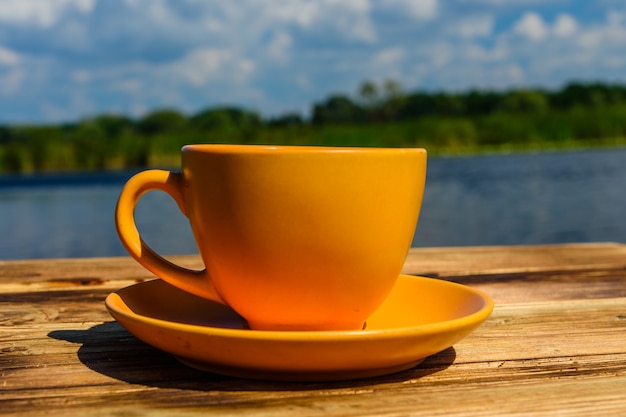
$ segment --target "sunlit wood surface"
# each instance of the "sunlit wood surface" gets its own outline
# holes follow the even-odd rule
[[[252,381],[202,373],[181,365],[169,355],[140,342],[113,321],[103,305],[104,297],[114,290],[153,277],[129,258],[0,261],[0,415],[117,415],[121,416],[168,415],[348,416],[525,415],[626,415],[626,245],[597,243],[547,246],[446,248],[412,249],[403,272],[450,280],[483,289],[493,296],[496,306],[491,318],[469,337],[411,370],[388,376],[356,381],[324,383],[285,383]],[[201,267],[199,259],[193,255],[173,258],[190,267]]]

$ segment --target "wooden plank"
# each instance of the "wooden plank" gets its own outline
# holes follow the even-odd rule
[[[81,393],[71,390],[55,401],[46,400],[50,408],[41,407],[38,398],[24,402],[24,413],[8,413],[3,415],[36,416],[50,415],[50,410],[70,410],[72,415],[181,416],[198,415],[291,417],[295,415],[318,416],[338,415],[363,417],[372,416],[468,416],[496,415],[500,416],[541,415],[549,416],[562,415],[587,417],[592,415],[615,416],[625,415],[626,407],[623,400],[626,378],[608,378],[589,381],[554,381],[540,386],[533,384],[510,387],[493,386],[475,389],[453,390],[434,390],[427,387],[413,391],[410,396],[403,392],[378,392],[367,389],[354,389],[346,393],[311,397],[289,398],[277,397],[270,399],[259,400],[254,393],[244,393],[236,397],[242,401],[233,400],[233,393],[196,392],[191,402],[188,396],[181,400],[176,392],[170,392],[166,395],[152,396],[147,392],[139,401],[135,396],[131,399],[124,392],[120,392],[107,403],[75,401],[81,398]],[[544,401],[532,401],[539,391]]]
[[[104,282],[112,280],[142,280],[155,277],[130,257],[112,257],[110,258],[44,259],[8,261],[0,261],[0,283],[17,283],[26,285],[43,282],[51,286],[82,286],[99,285]],[[201,268],[201,261],[197,256],[187,255],[167,258],[175,260],[185,266],[193,268]]]
[[[547,358],[559,356],[602,355],[626,353],[625,337],[626,331],[626,298],[610,299],[570,300],[557,302],[527,303],[497,305],[491,317],[469,338],[456,345],[458,359],[469,362],[485,361],[494,362],[512,359]],[[77,354],[82,344],[87,344],[86,350],[98,349],[104,352],[118,351],[122,341],[136,347],[132,338],[108,316],[103,307],[95,307],[96,313],[91,313],[91,320],[86,320],[84,316],[70,312],[59,315],[35,315],[36,320],[0,327],[0,340],[2,344],[2,362],[6,364],[10,356],[18,356],[21,361],[28,360],[29,354],[36,358],[37,363],[45,363],[46,355],[61,353]],[[590,337],[595,343],[589,343]]]
[[[482,289],[492,296],[496,303],[505,303],[574,299],[626,297],[626,268],[614,268],[606,270],[580,270],[552,271],[481,274],[475,275],[453,275],[441,278]],[[76,284],[72,277],[67,277],[65,282],[47,281],[20,283],[13,283],[7,280],[0,282],[0,302],[31,301],[44,304],[47,300],[63,301],[66,308],[70,302],[80,300],[86,293],[90,296],[103,298],[108,294],[118,289],[151,278],[124,279],[121,275],[118,279],[91,281],[85,284]]]
[[[300,407],[311,415],[320,410],[347,410],[353,408],[368,415],[425,415],[434,410],[459,415],[473,407],[478,407],[483,413],[500,414],[503,404],[493,404],[494,400],[516,397],[516,407],[508,410],[513,412],[529,408],[548,410],[568,399],[601,398],[612,392],[608,405],[614,411],[624,406],[624,396],[615,397],[615,393],[622,392],[626,374],[626,354],[564,356],[490,361],[465,359],[462,346],[433,357],[416,369],[398,374],[369,380],[337,383],[279,383],[250,381],[219,377],[194,371],[177,364],[173,359],[146,346],[141,347],[134,361],[125,349],[120,348],[111,354],[104,355],[92,346],[82,359],[84,367],[75,361],[68,365],[62,355],[53,355],[51,362],[35,364],[21,370],[20,387],[11,387],[15,381],[11,374],[17,367],[4,372],[0,401],[4,412],[23,412],[34,415],[52,407],[70,407],[73,411],[93,407],[104,410],[115,404],[115,410],[131,404],[137,412],[148,410],[158,411],[162,407],[181,411],[192,408],[219,410],[244,415],[264,410],[279,416]],[[484,402],[484,392],[492,392],[492,402]],[[576,415],[585,415],[589,408],[582,407]],[[543,389],[547,389],[547,397],[543,397]],[[42,384],[42,377],[50,384]],[[366,403],[368,408],[359,409]]]
[[[626,297],[626,269],[611,269],[607,270],[592,270],[552,271],[529,273],[501,274],[462,276],[445,277],[445,279],[478,288],[488,293],[497,304],[521,302],[535,302],[539,301]]]
[[[523,273],[531,272],[626,269],[626,245],[617,243],[585,243],[583,244],[546,245],[531,246],[436,248],[414,248],[410,250],[403,273],[418,275],[451,277],[456,276]]]
[[[162,415],[185,412],[196,413],[217,412],[228,415],[259,415],[292,416],[295,410],[300,415],[376,415],[387,416],[410,415],[519,415],[520,411],[548,415],[562,408],[575,406],[568,414],[585,416],[604,411],[601,415],[617,415],[625,409],[624,392],[626,377],[623,367],[625,356],[598,357],[594,355],[586,365],[574,364],[569,360],[553,361],[548,368],[545,363],[535,363],[531,360],[506,362],[505,366],[497,363],[464,364],[441,367],[434,363],[401,374],[359,382],[320,384],[278,384],[196,375],[185,378],[182,372],[172,372],[173,364],[161,365],[160,377],[152,373],[153,380],[111,384],[94,381],[90,385],[82,384],[65,385],[16,391],[7,399],[0,398],[4,415],[42,415],[52,409],[65,409],[74,412],[92,410],[91,415],[121,413],[132,408],[139,415]],[[58,374],[58,381],[75,381],[71,372]],[[606,368],[606,362],[622,366],[621,371]],[[62,368],[49,367],[47,371],[56,375]],[[139,369],[131,368],[131,372],[140,373]]]
[[[104,296],[115,289],[152,277],[130,258],[22,261],[0,262],[0,414],[42,416],[53,412],[81,415],[195,415],[199,414],[280,416],[305,415],[389,416],[454,415],[554,415],[561,411],[573,416],[626,415],[626,246],[618,244],[581,244],[538,247],[478,248],[432,248],[411,250],[404,272],[442,277],[487,290],[497,302],[492,317],[472,335],[412,370],[369,380],[326,383],[281,383],[243,380],[198,372],[179,364],[170,356],[138,341],[110,318],[103,305]],[[201,267],[197,256],[172,257],[192,267]]]
[[[414,248],[409,251],[403,272],[408,274],[445,277],[474,275],[507,274],[525,272],[626,269],[626,245],[614,243],[587,243],[583,244],[505,247]],[[109,258],[0,261],[0,284],[8,284],[13,286],[21,284],[44,283],[50,287],[99,285],[114,280],[143,280],[153,278],[151,274],[129,257],[114,257]],[[167,258],[191,269],[202,269],[202,263],[197,255],[180,255]]]
[[[626,349],[623,336],[626,332],[626,298],[501,305],[485,325],[453,348],[431,358],[418,368],[398,374],[364,381],[322,384],[257,382],[222,377],[198,372],[180,365],[170,356],[139,342],[114,323],[82,322],[80,317],[69,315],[62,319],[49,316],[47,322],[4,328],[0,336],[4,348],[0,358],[3,382],[0,397],[3,411],[36,413],[50,407],[70,407],[77,410],[93,407],[117,412],[132,405],[136,411],[159,411],[160,407],[174,407],[178,412],[203,407],[244,415],[261,409],[279,416],[301,408],[314,416],[321,409],[331,412],[353,410],[365,413],[376,412],[382,415],[419,414],[445,404],[446,414],[458,414],[473,407],[486,406],[484,391],[506,397],[513,394],[530,396],[540,385],[548,390],[548,399],[614,394],[622,387],[626,373]],[[621,404],[613,397],[606,399],[610,411],[616,411]],[[533,399],[532,407],[549,407],[538,399]],[[598,382],[604,391],[598,392],[598,386],[587,381]],[[579,416],[590,410],[581,407]],[[454,397],[454,408],[448,403]]]

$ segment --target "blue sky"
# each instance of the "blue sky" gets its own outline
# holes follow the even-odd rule
[[[306,114],[313,103],[337,92],[353,94],[364,80],[381,81],[394,78],[407,92],[419,89],[461,91],[471,88],[500,89],[529,86],[556,88],[571,80],[604,81],[626,83],[626,3],[622,0],[573,1],[559,0],[209,0],[0,0],[0,123],[49,122],[75,121],[101,113],[122,113],[136,118],[158,108],[174,108],[189,114],[216,105],[237,105],[270,116],[294,111]]]

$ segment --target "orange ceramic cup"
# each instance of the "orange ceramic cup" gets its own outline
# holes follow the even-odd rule
[[[358,330],[383,301],[391,290],[403,266],[416,226],[424,190],[426,170],[426,150],[417,148],[405,149],[221,145],[187,145],[182,150],[182,172],[148,170],[131,177],[121,192],[116,210],[116,227],[121,240],[128,251],[140,264],[165,281],[190,293],[228,305],[246,319],[252,330]],[[206,270],[194,271],[175,265],[161,257],[142,240],[134,221],[134,209],[141,196],[149,190],[160,190],[169,194],[188,218]]]

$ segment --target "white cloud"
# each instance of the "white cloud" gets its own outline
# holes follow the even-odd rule
[[[20,61],[20,56],[12,50],[0,46],[0,66],[12,66],[17,65]]]
[[[89,13],[95,7],[95,0],[0,0],[0,21],[18,24],[33,24],[42,28],[48,28],[54,25],[60,17],[67,9],[72,8],[84,13]]]
[[[0,96],[7,97],[12,97],[19,92],[25,77],[24,72],[19,69],[13,68],[8,71],[0,71]]]
[[[237,82],[242,82],[253,73],[255,65],[251,60],[237,56],[231,49],[205,48],[201,48],[192,51],[180,60],[173,63],[167,64],[160,69],[167,74],[180,77],[188,83],[195,86],[201,86],[211,81],[224,78]]]
[[[210,79],[220,75],[220,72],[227,62],[232,60],[232,53],[227,50],[209,48],[193,50],[182,60],[166,66],[175,75],[182,76],[185,80],[193,85],[200,86],[204,84]]]
[[[567,37],[572,35],[576,33],[578,29],[578,24],[576,20],[572,16],[568,14],[559,14],[554,24],[553,30],[556,35],[560,37]]]
[[[353,40],[365,42],[374,42],[377,38],[375,28],[371,18],[371,5],[369,0],[285,0],[281,2],[280,7],[267,7],[267,2],[262,0],[256,0],[252,2],[257,6],[257,13],[248,15],[249,19],[261,24],[266,28],[276,28],[276,25],[284,26],[295,25],[310,31],[326,31],[330,29],[349,40]]]
[[[438,0],[384,0],[385,5],[392,8],[397,8],[399,7],[403,9],[411,16],[418,21],[423,20],[430,20],[436,18],[438,11]]]
[[[289,55],[291,47],[293,43],[292,37],[288,33],[284,31],[273,33],[271,38],[266,48],[268,55],[273,59],[278,62],[282,63],[286,63],[289,59]]]
[[[544,22],[541,16],[534,12],[526,12],[516,24],[514,28],[515,32],[532,40],[537,41],[544,39],[548,35],[549,29]]]
[[[315,21],[319,18],[320,12],[320,3],[316,2],[288,1],[283,1],[280,7],[273,7],[267,12],[273,16],[278,21],[287,22],[291,22],[301,27],[311,27]]]
[[[590,18],[582,14],[575,14],[575,10],[559,12],[552,22],[534,12],[527,13],[513,25],[510,31],[501,32],[497,37],[497,42],[507,53],[507,57],[502,61],[518,65],[521,70],[519,83],[528,83],[553,87],[559,86],[571,80],[597,79],[605,79],[613,81],[626,81],[626,45],[623,40],[626,39],[626,19],[621,19],[618,13],[608,11],[605,18]],[[511,72],[511,81],[515,78]]]
[[[552,26],[545,22],[539,14],[535,12],[526,12],[514,26],[514,32],[527,38],[534,41],[539,41],[544,39],[551,35],[555,35],[562,38],[568,37],[573,35],[580,29],[577,21],[574,17],[567,13],[560,13]]]
[[[576,45],[589,53],[593,52],[598,59],[601,54],[607,59],[614,57],[616,49],[621,56],[626,55],[626,51],[623,51],[624,45],[624,39],[626,39],[626,19],[623,18],[623,14],[612,11],[606,15],[606,23],[587,27],[579,29],[578,35],[575,39]]]
[[[367,42],[374,42],[377,38],[375,28],[370,16],[370,5],[368,0],[326,0],[319,3],[319,10],[325,11],[319,15],[323,21],[330,23],[334,23],[335,28],[341,33],[346,35],[350,39]],[[322,8],[327,6],[327,10]]]
[[[268,115],[281,109],[304,108],[331,93],[351,91],[364,80],[394,78],[408,89],[423,88],[461,89],[478,86],[488,88],[521,85],[559,85],[570,79],[610,77],[626,81],[626,8],[616,1],[593,3],[592,8],[605,11],[605,16],[586,12],[563,0],[305,0],[283,0],[273,5],[264,0],[211,1],[187,0],[0,0],[0,96],[24,101],[17,107],[6,99],[0,101],[0,107],[37,109],[41,103],[48,103],[46,114],[53,118],[55,106],[71,112],[85,112],[77,106],[89,103],[94,112],[113,108],[121,111],[144,112],[156,107],[170,106],[189,111],[224,101],[245,106],[255,106]],[[74,90],[82,92],[85,101],[69,99]]]
[[[432,71],[445,71],[459,56],[458,54],[459,50],[457,43],[445,41],[443,41],[434,42],[428,45],[421,45],[418,49],[418,55],[420,55],[422,60],[426,62]]]
[[[378,67],[393,67],[398,65],[406,56],[406,52],[404,48],[398,47],[390,47],[392,48],[387,48],[375,54],[373,60],[374,65]]]
[[[482,45],[474,43],[467,45],[464,49],[464,56],[470,61],[474,62],[491,63],[499,61],[504,61],[511,57],[511,47],[508,45],[500,42],[491,47],[486,47]]]
[[[494,26],[494,15],[481,14],[483,15],[466,16],[460,17],[447,27],[449,32],[465,39],[474,38],[484,38],[492,35]]]
[[[73,71],[70,75],[71,79],[79,83],[86,83],[92,80],[93,76],[93,75],[90,71],[84,70],[75,70],[77,71]]]
[[[134,94],[140,93],[144,85],[140,80],[136,79],[128,78],[130,79],[123,79],[112,83],[111,88],[127,93]]]
[[[90,13],[93,9],[95,6],[95,1],[97,0],[73,0],[75,1],[70,1],[70,2],[75,8],[84,13]]]
[[[625,24],[626,22],[626,11],[622,12],[615,10],[609,10],[607,14],[607,21],[610,26],[621,26]]]
[[[21,86],[25,76],[24,72],[19,65],[22,60],[19,54],[9,49],[0,46],[0,96],[9,97],[19,92]]]
[[[378,80],[387,80],[392,79],[399,82],[406,78],[404,68],[406,64],[406,60],[409,52],[403,47],[399,46],[391,46],[374,53],[370,61],[361,66],[361,68],[354,70],[355,78],[355,82],[359,84],[365,79]]]

